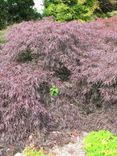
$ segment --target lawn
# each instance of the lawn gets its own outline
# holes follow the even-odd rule
[[[3,29],[5,30],[1,30],[0,33],[0,44],[3,44],[5,41],[5,34],[7,30],[8,29]]]

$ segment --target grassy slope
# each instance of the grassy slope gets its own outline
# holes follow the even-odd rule
[[[0,44],[4,43],[5,41],[5,34],[7,30],[8,29],[3,29],[5,30],[1,30],[0,33]]]

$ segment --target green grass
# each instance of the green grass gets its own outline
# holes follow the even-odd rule
[[[0,33],[0,44],[6,43],[5,42],[5,36],[7,29],[3,29],[5,30],[1,30]]]

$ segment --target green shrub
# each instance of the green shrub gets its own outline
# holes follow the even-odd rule
[[[34,1],[32,0],[7,0],[7,7],[8,5],[7,9],[8,15],[7,20],[9,24],[11,24],[15,22],[17,23],[18,22],[24,21],[35,20],[39,18],[39,19],[41,18],[41,14],[38,13],[37,10],[33,9],[34,5]]]
[[[105,130],[101,130],[97,132],[92,131],[94,132],[89,133],[89,135],[85,138],[84,143],[84,147],[86,151],[86,156],[116,156],[117,154],[117,136],[114,135],[110,132]]]
[[[60,91],[58,90],[60,89],[55,86],[52,86],[50,89],[50,95],[53,96],[58,96]]]
[[[94,12],[99,6],[99,4],[97,0],[68,0],[70,1],[62,0],[58,0],[54,1],[51,1],[47,3],[46,1],[45,5],[46,3],[44,13],[47,16],[54,16],[54,18],[58,21],[62,21],[60,22],[66,21],[70,21],[76,19],[78,19],[82,21],[86,21],[92,19],[92,16]]]

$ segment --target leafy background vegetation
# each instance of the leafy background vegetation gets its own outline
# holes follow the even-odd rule
[[[33,0],[24,0],[26,1],[18,0],[1,0],[0,3],[0,29],[4,28],[7,25],[19,22],[26,20],[26,21],[30,20],[34,20],[38,18],[41,18],[41,14],[39,13],[34,9],[33,8],[34,4]]]
[[[99,8],[99,4],[97,0],[72,0],[68,1],[62,0],[58,1],[60,0],[56,0],[54,1],[49,1],[51,2],[46,1],[46,5],[45,14],[46,15],[52,16],[53,15],[57,21],[70,21],[76,19],[77,19],[81,20],[86,21],[93,18],[92,17],[92,16],[95,10]]]
[[[42,15],[39,13],[33,8],[34,6],[34,1],[32,0],[24,0],[26,1],[18,0],[1,0],[0,5],[0,29],[4,28],[7,25],[19,22],[26,20],[32,20],[41,19],[43,15],[44,16],[52,16],[58,21],[68,21],[75,20],[86,21],[94,19],[98,16],[100,17],[108,16],[107,12],[111,12],[114,8],[115,11],[117,7],[116,1],[110,0],[103,0],[105,1],[99,0],[53,0],[44,0],[44,4],[45,8],[43,13]]]

